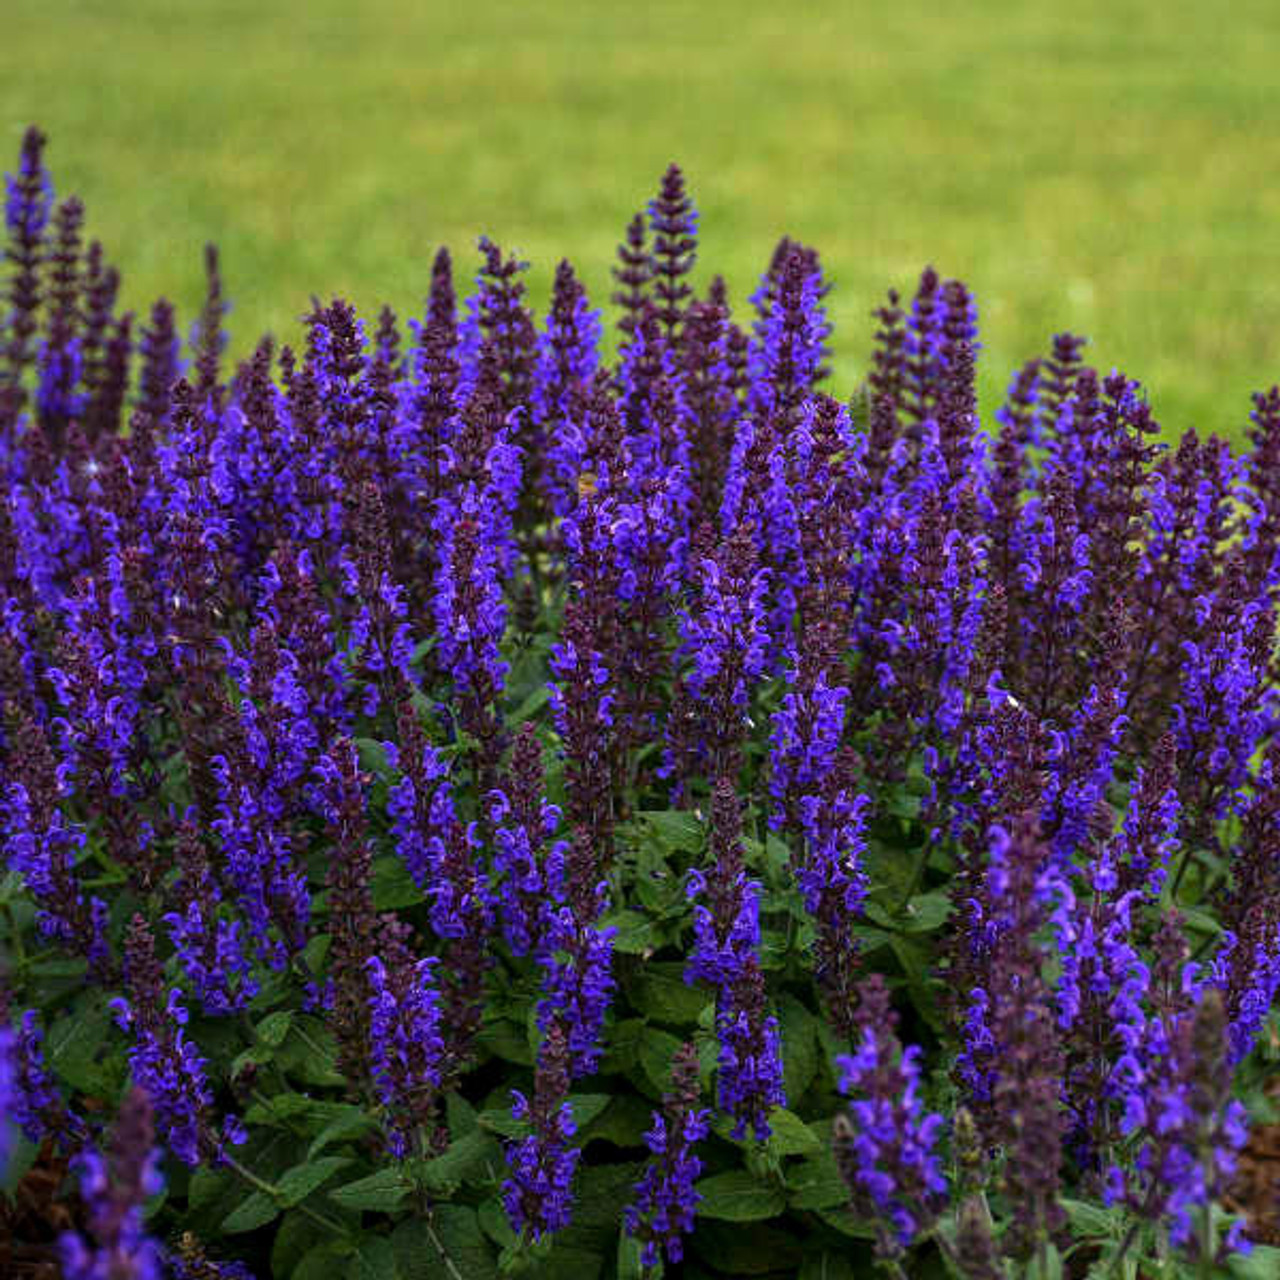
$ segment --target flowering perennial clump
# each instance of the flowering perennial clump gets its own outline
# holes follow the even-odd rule
[[[189,337],[167,301],[133,315],[76,199],[57,199],[34,128],[6,185],[0,388],[0,1265],[48,1261],[72,1277],[388,1275],[602,1277],[889,1274],[1000,1278],[1217,1273],[1250,1246],[1248,1223],[1223,1209],[1274,1047],[1280,949],[1280,389],[1258,395],[1238,447],[1190,432],[1168,445],[1138,383],[1088,366],[1084,340],[1065,333],[1020,370],[985,428],[977,415],[978,313],[970,291],[933,271],[879,308],[867,381],[847,404],[829,395],[829,281],[815,249],[784,237],[742,315],[722,278],[699,278],[700,217],[676,165],[618,248],[615,335],[563,261],[544,317],[531,307],[525,262],[486,238],[470,288],[440,250],[420,317],[363,319],[341,298],[313,305],[301,350],[268,339],[229,366],[222,264],[206,253],[207,297]]]

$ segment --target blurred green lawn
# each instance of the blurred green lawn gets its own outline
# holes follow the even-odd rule
[[[607,301],[612,253],[626,218],[649,197],[668,159],[684,164],[702,213],[701,279],[719,269],[742,300],[783,231],[818,246],[834,283],[838,391],[850,391],[864,368],[872,327],[868,313],[891,283],[907,291],[926,262],[970,282],[982,309],[984,410],[992,408],[1014,366],[1065,327],[1091,335],[1094,360],[1144,379],[1165,427],[1242,432],[1251,390],[1280,378],[1280,93],[1276,92],[1280,12],[1273,0],[1233,0],[1230,6],[1162,0],[817,3],[715,2],[564,0],[222,0],[4,0],[0,8],[0,147],[10,168],[23,125],[35,119],[52,135],[51,162],[59,189],[85,197],[92,227],[124,271],[130,306],[167,292],[190,319],[200,295],[200,245],[209,238],[222,245],[237,353],[265,327],[293,341],[310,294],[345,293],[367,308],[387,300],[403,314],[419,307],[435,244],[449,243],[470,275],[474,237],[483,230],[533,260],[532,295],[541,304],[559,256],[574,260],[598,303]]]

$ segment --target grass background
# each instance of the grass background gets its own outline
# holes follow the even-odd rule
[[[86,199],[91,227],[123,271],[131,307],[167,292],[190,320],[201,294],[200,245],[221,244],[237,354],[264,328],[295,341],[310,294],[349,294],[364,308],[389,300],[402,315],[419,307],[435,245],[449,243],[469,276],[475,235],[483,230],[533,260],[532,297],[542,303],[559,256],[574,260],[598,304],[607,300],[613,248],[629,215],[649,198],[668,159],[684,164],[703,216],[700,279],[720,269],[743,300],[783,231],[818,246],[834,284],[838,392],[851,391],[866,364],[873,308],[890,283],[909,291],[925,262],[965,279],[978,295],[985,348],[980,392],[989,412],[1015,366],[1063,327],[1091,335],[1093,360],[1143,379],[1169,432],[1191,426],[1240,436],[1251,390],[1280,379],[1280,94],[1275,91],[1280,12],[1273,0],[1233,0],[1229,8],[1172,0],[810,3],[640,0],[4,0],[0,7],[0,150],[9,169],[28,120],[49,131],[55,184]]]

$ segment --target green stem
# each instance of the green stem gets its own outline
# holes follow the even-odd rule
[[[898,1259],[893,1257],[883,1257],[878,1259],[880,1267],[883,1267],[894,1280],[910,1280]]]
[[[1205,1202],[1201,1209],[1201,1235],[1200,1256],[1197,1261],[1197,1275],[1200,1280],[1211,1280],[1215,1272],[1214,1226],[1211,1202]],[[1211,1186],[1214,1173],[1212,1155],[1208,1154],[1204,1160],[1205,1168],[1206,1186]]]
[[[436,1232],[429,1216],[423,1218],[429,1239],[439,1254],[444,1264],[445,1268],[452,1280],[465,1280],[446,1251],[442,1242]]]
[[[916,859],[911,878],[904,894],[893,913],[896,918],[903,915],[911,901],[918,891],[923,880],[929,857],[932,850],[931,844],[926,840],[923,849]]]
[[[278,1186],[265,1180],[224,1151],[222,1157],[229,1168],[255,1189],[270,1197],[274,1203],[282,1207],[282,1194]],[[338,1235],[345,1235],[345,1228],[312,1209],[303,1202],[288,1207],[295,1209],[324,1229]]]
[[[245,1181],[251,1186],[275,1199],[280,1195],[279,1188],[273,1184],[266,1181],[242,1164],[232,1156],[224,1152],[223,1157],[227,1165]]]
[[[1169,897],[1170,903],[1176,907],[1179,890],[1186,871],[1194,856],[1194,851],[1189,847],[1179,865],[1170,888]]]
[[[289,1029],[295,1031],[302,1040],[319,1058],[323,1059],[327,1056],[320,1046],[316,1043],[296,1020],[290,1023]]]
[[[1108,1273],[1108,1277],[1120,1276],[1122,1263],[1138,1232],[1138,1223],[1134,1222],[1130,1226],[1117,1251],[1113,1258]]]

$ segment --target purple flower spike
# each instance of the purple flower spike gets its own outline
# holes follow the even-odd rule
[[[694,903],[694,949],[685,971],[686,982],[705,981],[716,990],[716,1023],[719,1040],[718,1099],[720,1110],[733,1119],[733,1138],[742,1139],[749,1125],[759,1141],[771,1135],[768,1115],[773,1107],[785,1105],[778,1020],[766,1012],[766,989],[759,957],[759,883],[747,880],[742,864],[739,801],[732,785],[722,778],[714,791],[711,833],[712,866],[707,874],[695,869],[689,875],[688,896]]]
[[[140,915],[134,917],[125,942],[125,978],[128,998],[115,998],[111,1003],[117,1024],[132,1035],[129,1061],[135,1082],[144,1090],[162,1136],[178,1159],[193,1167],[210,1158],[216,1161],[224,1146],[211,1124],[213,1097],[198,1046],[185,1033],[188,1015],[177,989],[166,989],[149,927]],[[224,1122],[225,1140],[235,1144],[246,1138],[234,1116]]]
[[[581,1151],[568,1145],[576,1133],[571,1104],[566,1100],[569,1086],[568,1046],[562,1030],[553,1024],[540,1050],[532,1099],[513,1089],[512,1116],[531,1125],[532,1134],[507,1145],[508,1178],[503,1185],[503,1202],[513,1229],[536,1241],[570,1224],[572,1201],[572,1182]]]
[[[89,1148],[78,1159],[81,1194],[87,1210],[87,1237],[77,1232],[65,1232],[58,1241],[65,1280],[161,1280],[165,1273],[163,1249],[145,1231],[142,1220],[143,1201],[161,1191],[164,1182],[158,1171],[159,1152],[155,1150],[150,1106],[145,1091],[135,1087],[122,1104],[107,1157]]]
[[[623,1210],[626,1233],[642,1242],[641,1262],[644,1267],[657,1266],[663,1254],[673,1265],[683,1260],[683,1237],[692,1231],[697,1205],[703,1197],[693,1188],[702,1170],[702,1162],[692,1151],[709,1134],[709,1109],[699,1108],[700,1093],[698,1060],[694,1045],[688,1041],[677,1050],[673,1060],[670,1090],[663,1096],[662,1110],[653,1112],[653,1126],[644,1136],[651,1155],[643,1176],[635,1187],[635,1200]]]
[[[433,1114],[440,1082],[444,1046],[441,1024],[441,999],[434,980],[435,958],[415,960],[402,945],[391,951],[390,967],[377,955],[366,961],[370,986],[369,1054],[370,1072],[375,1092],[385,1111],[389,1152],[399,1160],[409,1155],[414,1137],[422,1134],[429,1144],[434,1134],[423,1134]]]
[[[896,1019],[881,977],[877,973],[862,984],[856,1020],[861,1031],[854,1054],[837,1058],[841,1091],[854,1096],[847,1112],[836,1117],[834,1139],[837,1164],[850,1192],[854,1213],[877,1224],[877,1253],[886,1258],[899,1258],[915,1238],[930,1227],[944,1205],[947,1186],[935,1146],[944,1122],[941,1114],[926,1114],[919,1093],[919,1047],[901,1048],[894,1031]]]

